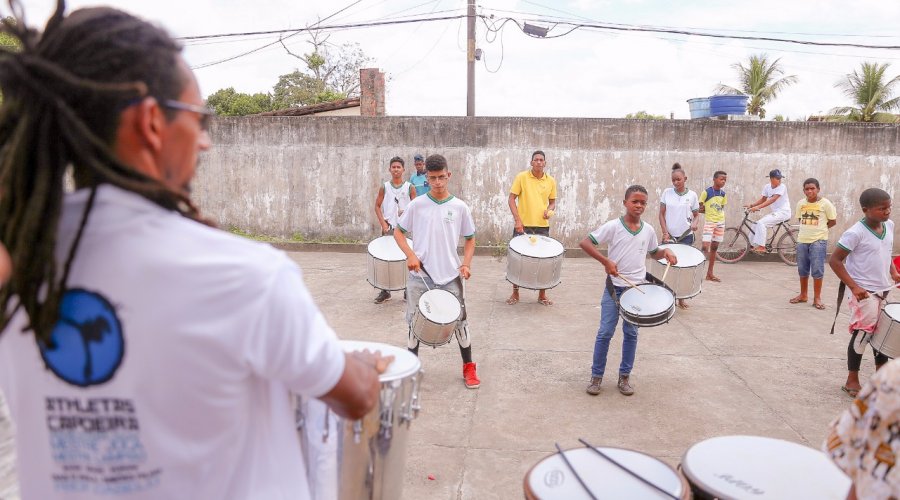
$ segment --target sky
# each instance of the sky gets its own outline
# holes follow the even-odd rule
[[[476,40],[484,58],[476,63],[475,115],[480,116],[519,116],[620,118],[639,111],[678,118],[690,118],[687,99],[712,95],[717,84],[739,85],[733,65],[761,52],[780,59],[786,74],[800,78],[766,107],[768,118],[802,119],[851,103],[834,84],[865,61],[892,63],[887,76],[900,75],[900,50],[819,46],[670,34],[584,29],[569,32],[572,22],[661,27],[685,31],[824,42],[900,46],[900,2],[880,0],[758,0],[754,2],[638,0],[480,0],[476,12],[494,18],[476,22]],[[69,8],[103,4],[121,8],[164,26],[174,37],[305,28],[325,19],[322,26],[462,15],[466,13],[466,0],[138,0],[68,1]],[[462,19],[329,30],[328,44],[359,43],[372,64],[386,73],[386,113],[395,116],[466,115],[466,21]],[[226,87],[249,93],[270,91],[280,76],[303,66],[278,43],[278,35],[257,35],[185,43],[184,57],[194,69],[204,96]],[[27,24],[42,26],[56,2],[48,0],[24,0]],[[529,37],[518,27],[525,22],[551,28],[547,38]],[[311,48],[301,32],[284,42],[293,53],[305,53]],[[201,67],[276,42],[271,46],[229,61]]]

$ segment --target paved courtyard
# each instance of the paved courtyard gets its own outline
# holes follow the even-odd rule
[[[594,444],[629,448],[648,453],[675,466],[690,445],[712,436],[746,434],[780,438],[819,448],[825,436],[827,424],[852,401],[839,390],[845,376],[846,314],[838,319],[838,334],[829,336],[837,283],[830,271],[825,282],[826,311],[787,303],[797,290],[796,269],[777,262],[747,261],[734,265],[716,265],[722,283],[704,283],[704,291],[666,325],[641,329],[633,379],[636,395],[624,398],[615,388],[615,375],[621,352],[621,329],[613,340],[602,393],[595,398],[586,394],[604,276],[602,265],[588,258],[568,258],[563,265],[563,283],[549,294],[556,304],[549,308],[536,303],[536,292],[522,290],[522,302],[512,307],[505,303],[511,288],[505,280],[505,260],[476,256],[467,292],[474,353],[483,386],[471,391],[462,385],[460,352],[454,343],[434,350],[423,346],[419,354],[426,372],[422,389],[422,412],[412,425],[404,487],[405,499],[521,499],[523,478],[530,467],[555,450],[554,442],[565,448],[579,447],[579,436]],[[377,292],[365,282],[366,255],[357,253],[309,253],[290,254],[301,266],[313,296],[341,338],[376,341],[405,347],[406,330],[402,292],[380,306],[371,302]],[[8,421],[0,414],[0,499],[15,498]],[[868,354],[863,363],[863,381],[872,373],[872,358]]]

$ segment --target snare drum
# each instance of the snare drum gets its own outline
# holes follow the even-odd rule
[[[875,350],[891,358],[895,358],[900,357],[900,303],[887,303],[880,312],[878,322],[871,338],[870,343]]]
[[[640,481],[588,448],[565,450],[565,456],[572,468],[567,465],[558,452],[540,461],[527,472],[524,481],[525,498],[529,500],[550,500],[557,499],[574,500],[596,498],[627,499],[661,499],[670,498]],[[690,499],[690,489],[684,478],[667,464],[651,456],[632,450],[617,448],[598,447],[606,456],[677,498]],[[581,484],[573,473],[573,469],[585,484]]]
[[[418,302],[417,309],[411,324],[412,332],[420,342],[433,347],[444,345],[450,341],[462,311],[461,303],[454,294],[446,290],[438,289],[432,289],[423,293]]]
[[[400,248],[393,236],[383,236],[371,241],[368,245],[367,272],[367,281],[376,288],[384,290],[395,291],[405,289],[408,272],[406,264],[406,256]],[[411,240],[407,239],[407,245],[412,246]]]
[[[345,352],[367,349],[396,357],[385,372],[379,376],[381,389],[378,406],[360,420],[354,421],[345,419],[332,412],[320,400],[302,398],[297,407],[297,427],[303,450],[312,498],[317,500],[394,499],[401,498],[405,474],[406,448],[411,421],[415,419],[419,410],[419,390],[422,372],[419,359],[407,350],[380,343],[356,341],[340,341]]]
[[[620,312],[624,320],[641,327],[649,327],[656,326],[666,323],[674,316],[675,304],[675,298],[672,291],[662,286],[649,283],[639,284],[636,288],[629,288],[622,293],[619,299]]]
[[[703,252],[694,247],[681,244],[664,244],[659,246],[660,249],[669,249],[674,253],[678,263],[671,266],[664,282],[674,291],[676,299],[686,299],[698,295],[701,291],[702,281],[706,273],[705,264],[707,260]],[[667,261],[663,259],[651,260],[648,271],[655,276],[664,276]]]
[[[798,444],[778,439],[753,436],[721,436],[702,441],[690,447],[682,458],[681,469],[691,486],[696,499],[728,498],[733,499],[796,499],[801,498],[842,500],[846,498],[851,484],[850,480],[823,452]]]
[[[509,282],[522,288],[541,290],[553,288],[561,282],[561,267],[563,259],[564,249],[560,242],[547,236],[526,234],[515,237],[509,242],[507,260],[507,274],[506,278]]]

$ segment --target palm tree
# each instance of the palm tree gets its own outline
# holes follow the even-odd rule
[[[736,63],[731,66],[737,70],[740,82],[739,88],[720,84],[715,89],[716,94],[743,94],[749,96],[748,109],[749,114],[765,118],[765,105],[770,101],[776,98],[781,91],[798,81],[797,75],[779,77],[785,73],[779,64],[780,58],[776,59],[770,63],[767,54],[750,55],[747,67],[740,63]]]
[[[863,62],[859,70],[855,70],[836,83],[835,87],[840,88],[846,96],[852,100],[855,106],[838,107],[831,110],[833,119],[841,121],[884,122],[895,122],[899,118],[892,112],[900,110],[900,97],[892,98],[894,91],[900,84],[900,74],[885,82],[885,72],[891,64],[887,63],[882,64]]]

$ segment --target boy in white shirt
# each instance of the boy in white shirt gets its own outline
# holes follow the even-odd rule
[[[758,220],[755,225],[751,239],[752,250],[757,253],[765,253],[766,249],[765,244],[767,229],[789,219],[791,215],[791,208],[786,186],[782,182],[783,175],[779,169],[770,170],[769,176],[770,182],[763,188],[761,198],[755,202],[744,207],[754,212],[771,205],[772,212]]]
[[[407,257],[407,265],[410,272],[407,279],[407,291],[408,295],[406,318],[408,325],[408,349],[418,356],[419,341],[413,334],[412,323],[420,298],[428,289],[442,289],[453,293],[461,303],[462,311],[455,333],[463,360],[463,377],[467,388],[474,389],[481,386],[472,357],[462,278],[467,280],[471,277],[470,268],[475,249],[475,226],[469,207],[461,200],[450,194],[448,187],[451,174],[444,156],[435,154],[426,158],[427,181],[431,189],[427,194],[412,201],[400,218],[394,233],[396,241]],[[457,247],[460,236],[465,239],[462,263],[457,252]],[[408,231],[413,233],[413,249],[408,246],[405,235]]]
[[[686,174],[679,163],[675,163],[672,167],[671,180],[674,187],[665,189],[662,194],[659,212],[659,220],[662,233],[662,243],[673,243],[689,245],[694,245],[694,233],[697,229],[699,224],[699,200],[697,194],[685,186],[687,178]],[[678,299],[678,306],[683,309],[688,309],[685,299]]]
[[[416,196],[416,189],[411,183],[402,179],[405,168],[404,160],[398,156],[394,156],[389,163],[389,171],[392,179],[383,183],[378,192],[374,209],[382,230],[382,235],[392,235],[400,216],[409,204]],[[388,290],[381,290],[374,300],[375,304],[380,304],[392,297]]]
[[[639,185],[632,185],[626,189],[624,203],[626,214],[622,217],[606,222],[582,240],[580,246],[589,255],[602,263],[613,287],[605,286],[601,302],[601,319],[595,342],[590,384],[586,392],[591,395],[599,394],[610,342],[615,331],[619,316],[617,302],[610,294],[611,287],[618,297],[630,286],[620,276],[636,284],[646,283],[646,270],[645,257],[648,253],[653,258],[664,258],[672,264],[677,264],[677,257],[668,249],[659,249],[656,235],[651,226],[644,224],[640,217],[647,206],[648,195],[646,189]],[[622,358],[619,370],[618,389],[624,396],[632,395],[634,391],[629,380],[636,353],[638,326],[623,320],[623,339]],[[594,245],[608,244],[608,257],[600,253]]]
[[[842,390],[854,398],[861,388],[858,375],[863,353],[856,352],[854,345],[858,334],[871,334],[876,329],[881,303],[886,299],[888,291],[900,281],[900,275],[892,260],[894,225],[890,219],[891,207],[891,196],[879,188],[868,188],[860,195],[860,203],[865,217],[844,232],[839,240],[829,261],[832,270],[851,292],[849,303],[851,317],[849,327],[851,337],[848,347],[848,376]],[[876,370],[889,360],[885,355],[875,352]],[[844,293],[840,290],[839,299]]]

